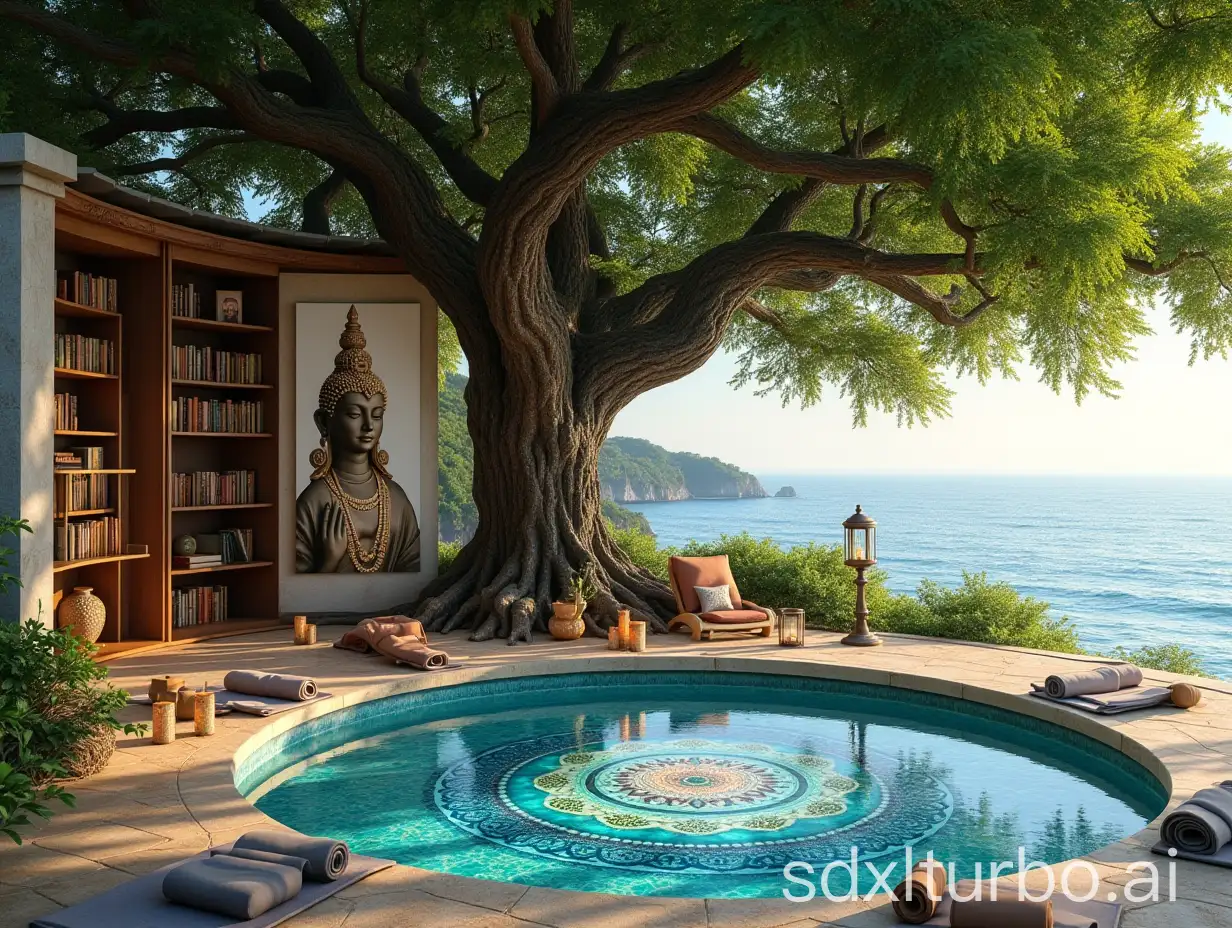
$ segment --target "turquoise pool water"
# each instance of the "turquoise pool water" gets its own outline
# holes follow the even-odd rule
[[[1003,860],[1053,863],[1089,852],[1143,828],[1167,803],[1163,788],[1146,770],[1098,741],[1018,715],[930,694],[832,681],[756,674],[640,672],[560,675],[454,686],[362,704],[313,721],[264,744],[237,772],[237,785],[264,813],[300,831],[344,839],[357,851],[432,870],[529,885],[640,895],[779,897],[788,884],[782,870],[791,861],[807,862],[820,874],[826,863],[857,857],[861,892],[875,883],[865,860],[882,870],[897,860],[891,883],[906,870],[906,850],[954,863],[959,879]],[[851,887],[849,871],[833,868],[827,889],[839,895]]]

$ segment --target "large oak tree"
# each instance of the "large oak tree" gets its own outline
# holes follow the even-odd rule
[[[433,630],[469,627],[476,638],[526,639],[574,571],[593,563],[602,585],[587,620],[599,631],[623,602],[662,628],[672,595],[620,553],[601,519],[596,454],[617,413],[640,394],[696,371],[724,344],[741,356],[739,380],[808,404],[832,384],[862,419],[875,408],[911,423],[947,412],[946,371],[986,378],[1032,364],[1055,390],[1116,392],[1110,366],[1129,358],[1156,304],[1192,339],[1195,356],[1224,355],[1232,338],[1232,180],[1226,151],[1200,144],[1197,121],[1232,76],[1232,13],[1222,0],[219,0],[0,0],[13,50],[0,65],[11,127],[41,132],[115,176],[195,205],[237,212],[244,187],[270,199],[272,221],[316,231],[377,231],[430,290],[452,322],[469,364],[468,404],[479,527],[473,541],[415,609]],[[678,411],[682,429],[728,429],[718,406]]]

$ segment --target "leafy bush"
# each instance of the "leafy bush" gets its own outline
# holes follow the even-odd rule
[[[438,544],[438,573],[443,574],[450,568],[460,553],[463,547],[463,543],[459,541],[440,541]]]
[[[1087,653],[1080,647],[1078,630],[1067,617],[1053,617],[1049,603],[1022,595],[1008,583],[989,581],[985,573],[964,573],[962,585],[952,589],[925,579],[912,597],[887,591],[884,572],[876,569],[867,572],[866,601],[870,610],[870,625],[877,631],[918,635],[1071,653]],[[724,536],[713,542],[692,542],[680,549],[658,547],[653,537],[635,531],[615,530],[614,539],[633,562],[666,581],[668,555],[697,556],[728,554],[742,596],[769,607],[793,606],[805,609],[809,627],[846,631],[852,626],[855,598],[854,572],[843,563],[841,547],[811,544],[785,549],[769,539],[758,540],[747,534]],[[1109,657],[1131,661],[1141,667],[1202,676],[1201,659],[1191,650],[1174,644],[1139,648],[1133,652],[1118,647]]]

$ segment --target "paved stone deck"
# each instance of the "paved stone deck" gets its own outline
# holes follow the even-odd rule
[[[434,641],[462,660],[444,673],[419,673],[373,657],[330,648],[342,627],[322,627],[322,642],[313,647],[294,647],[289,630],[211,641],[117,660],[108,665],[114,683],[142,693],[152,675],[173,672],[193,683],[220,682],[225,671],[242,666],[314,676],[335,707],[413,689],[485,678],[614,668],[747,670],[827,677],[937,692],[1006,708],[1069,726],[1106,742],[1142,762],[1172,790],[1172,806],[1198,789],[1232,776],[1232,685],[1204,680],[1205,702],[1189,712],[1165,708],[1100,720],[1023,696],[1031,682],[1089,660],[1022,650],[894,636],[880,649],[840,647],[837,636],[813,633],[807,648],[786,650],[760,638],[693,643],[682,636],[654,636],[643,656],[612,654],[597,640],[509,647],[502,642],[473,643],[458,634]],[[163,746],[122,735],[117,753],[103,773],[71,786],[79,802],[30,834],[24,847],[0,843],[0,928],[12,928],[223,841],[270,821],[235,791],[232,759],[307,717],[331,710],[323,703],[270,719],[234,715],[219,717],[215,737],[193,738],[190,723],[180,723],[177,742]],[[478,880],[398,866],[353,886],[287,923],[295,928],[391,928],[404,925],[428,928],[624,928],[631,925],[671,928],[809,928],[817,925],[868,928],[896,923],[886,904],[620,897],[575,893]],[[1232,872],[1182,862],[1177,865],[1176,900],[1129,907],[1123,928],[1232,926]],[[1100,876],[1102,893],[1122,891],[1133,862],[1146,859],[1157,832],[1149,828],[1087,857]],[[128,707],[125,720],[147,717],[148,708]],[[1173,682],[1173,675],[1148,671],[1148,682]]]

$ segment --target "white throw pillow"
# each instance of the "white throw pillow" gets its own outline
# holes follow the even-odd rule
[[[700,611],[704,613],[711,612],[733,610],[734,608],[731,598],[730,585],[712,587],[694,586],[700,602]]]

